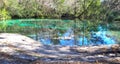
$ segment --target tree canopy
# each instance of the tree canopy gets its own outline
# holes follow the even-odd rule
[[[82,20],[86,19],[89,20],[97,20],[95,19],[100,20],[109,21],[107,20],[114,16],[115,18],[119,16],[120,15],[116,13],[119,13],[120,9],[120,0],[105,0],[101,2],[101,0],[68,0],[70,1],[66,0],[0,0],[0,13],[1,11],[0,16],[1,14],[0,19],[2,15],[3,16],[4,16],[2,11],[8,12],[6,14],[6,16],[10,16],[12,18],[66,18],[64,17],[69,18],[75,19],[73,18],[78,18]],[[8,19],[10,18],[5,18]]]

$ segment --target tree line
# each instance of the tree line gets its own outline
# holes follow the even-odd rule
[[[1,20],[5,19],[16,18],[65,18],[70,19],[68,18],[73,19],[78,18],[82,20],[86,19],[89,20],[98,20],[107,21],[111,21],[118,17],[120,13],[119,10],[120,12],[120,0],[105,0],[101,2],[101,0],[69,0],[71,1],[67,0],[0,0],[0,18]]]

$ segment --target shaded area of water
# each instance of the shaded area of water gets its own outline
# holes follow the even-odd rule
[[[97,22],[84,21],[83,23],[83,21],[75,20],[69,20],[53,19],[22,19],[20,20],[12,20],[2,21],[0,22],[0,26],[2,25],[6,26],[4,32],[3,29],[4,29],[3,27],[1,31],[0,32],[1,32],[18,33],[26,35],[34,39],[39,41],[43,44],[50,45],[61,45],[66,46],[81,45],[79,46],[85,45],[83,46],[92,45],[102,45],[100,44],[106,45],[110,45],[114,44],[118,42],[117,39],[119,39],[119,38],[115,36],[114,31],[109,30],[109,26],[108,28],[107,24],[103,25],[101,23]]]

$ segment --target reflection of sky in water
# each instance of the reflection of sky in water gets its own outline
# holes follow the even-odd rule
[[[82,46],[83,45],[88,45],[89,43],[88,44],[88,39],[85,37],[80,37],[78,43],[79,41],[78,45]],[[83,42],[84,42],[84,43],[83,44]]]
[[[51,45],[52,43],[50,39],[48,38],[44,39],[40,39],[40,40],[42,43],[43,44]]]
[[[103,27],[102,26],[98,26],[98,30],[100,31],[96,32],[92,32],[91,39],[92,37],[91,41],[92,43],[93,41],[93,45],[97,44],[96,45],[104,44],[109,45],[115,44],[115,40],[109,35],[106,33],[106,30],[108,29],[103,29]],[[96,44],[94,44],[94,43],[95,43]]]
[[[105,0],[100,0],[102,2]]]
[[[75,41],[74,42],[74,38],[70,38],[72,39],[61,39],[60,42],[61,45],[66,46],[66,45],[73,46]],[[71,36],[73,33],[74,32],[70,29],[68,29],[66,33],[64,33],[62,37],[71,37]]]
[[[86,45],[102,45],[100,44],[110,45],[115,44],[115,41],[112,37],[108,36],[107,35],[105,29],[103,29],[100,25],[98,28],[99,31],[97,32],[91,32],[91,36],[89,40],[88,38],[84,36],[83,38],[83,36],[79,36],[77,39],[77,45],[81,45],[79,46]],[[69,29],[62,35],[62,39],[59,39],[59,44],[65,46],[71,46],[75,45],[75,41],[76,42],[74,38],[75,37],[72,37],[70,36],[74,34],[72,30],[73,29]],[[40,39],[40,40],[43,44],[47,44],[48,45],[53,44],[51,40],[48,38],[46,39]],[[71,39],[66,39],[66,38],[70,38]],[[59,32],[58,35],[60,34]]]

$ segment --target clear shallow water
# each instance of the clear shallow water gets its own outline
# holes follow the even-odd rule
[[[19,20],[12,20],[2,21],[0,22],[0,26],[4,26],[6,27],[2,28],[0,32],[17,33],[19,33],[25,35],[34,39],[41,42],[42,44],[51,45],[58,45],[69,46],[78,45],[82,46],[85,45],[83,46],[94,45],[111,45],[117,43],[118,43],[118,41],[119,37],[115,36],[116,35],[120,32],[116,33],[114,33],[115,31],[110,30],[108,26],[107,25],[109,24],[104,24],[104,25],[98,22],[97,23],[95,22],[84,21],[74,20],[69,20],[53,19],[19,19],[21,20],[17,19]]]

